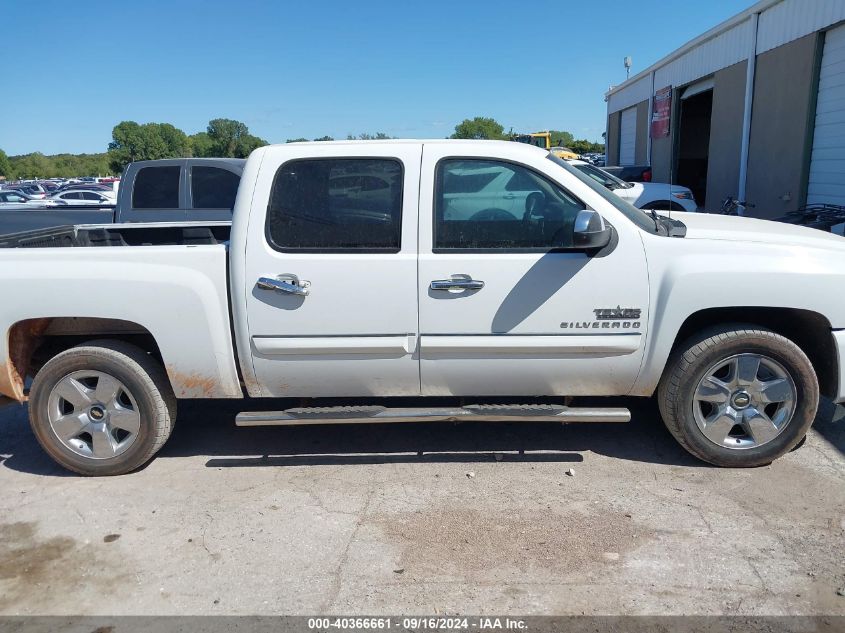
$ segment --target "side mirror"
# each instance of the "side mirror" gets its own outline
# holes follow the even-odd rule
[[[612,235],[612,228],[606,224],[601,215],[595,211],[590,209],[580,210],[576,217],[573,229],[573,246],[577,248],[596,249],[602,249],[610,243]]]

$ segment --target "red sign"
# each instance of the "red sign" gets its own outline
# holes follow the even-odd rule
[[[672,99],[672,87],[668,86],[656,92],[654,96],[653,103],[650,134],[652,139],[669,137],[670,127]]]

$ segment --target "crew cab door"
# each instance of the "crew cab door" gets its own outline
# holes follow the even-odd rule
[[[492,159],[482,146],[435,143],[425,145],[421,176],[419,281],[421,386],[425,395],[497,396],[552,395],[626,395],[636,379],[644,349],[649,297],[645,255],[638,229],[605,199],[540,152],[519,152],[526,162]],[[462,195],[459,211],[452,205],[450,193],[465,174],[498,172],[520,193],[520,208],[490,208],[487,196]],[[611,245],[598,253],[572,248],[574,221],[578,212],[589,207],[599,211],[617,232]]]
[[[268,151],[258,172],[248,230],[244,268],[249,341],[256,385],[248,385],[250,394],[276,397],[420,395],[418,360],[414,357],[417,343],[417,214],[421,145],[417,143],[391,144],[323,144],[285,147],[284,151]]]

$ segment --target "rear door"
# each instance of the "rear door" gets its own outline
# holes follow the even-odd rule
[[[417,357],[417,215],[421,145],[417,143],[388,144],[329,144],[307,145],[267,151],[257,179],[253,200],[270,201],[267,206],[254,204],[248,230],[245,269],[246,306],[253,366],[261,395],[279,397],[420,395],[419,368]]]
[[[643,355],[649,296],[646,263],[642,241],[637,228],[582,182],[539,152],[524,156],[526,163],[492,159],[482,146],[434,143],[425,145],[421,182],[419,283],[421,384],[424,395],[495,396],[556,395],[618,395],[627,393],[635,381]],[[465,212],[459,217],[448,215],[449,201],[444,187],[452,174],[497,168],[510,173],[524,195],[520,211],[489,208],[486,196],[464,197]],[[591,200],[615,227],[616,239],[600,254],[570,248],[575,216],[589,206],[584,200]]]

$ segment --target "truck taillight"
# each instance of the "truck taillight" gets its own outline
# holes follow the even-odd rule
[[[648,169],[643,172],[642,176],[643,182],[652,182],[652,169]]]

